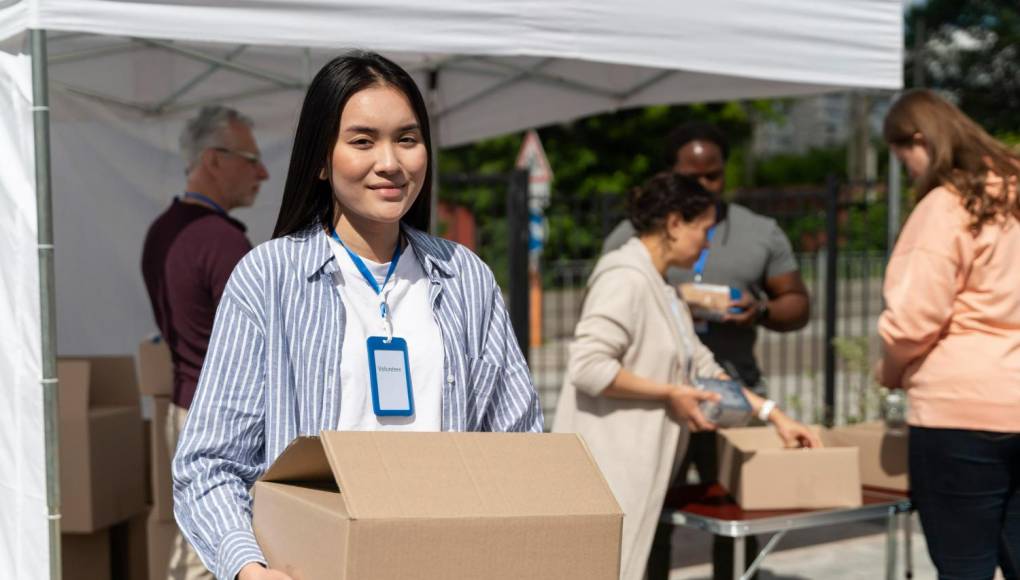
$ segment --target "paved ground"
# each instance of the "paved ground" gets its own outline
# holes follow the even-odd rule
[[[776,551],[767,557],[759,580],[882,580],[885,576],[885,536],[883,524],[877,520],[874,524],[866,523],[791,532],[782,540]],[[709,562],[710,536],[699,531],[682,529],[675,532],[674,538],[673,569],[669,580],[711,580],[711,566]],[[934,568],[928,556],[923,536],[915,518],[912,550],[914,578],[918,580],[934,580],[936,576]],[[905,578],[902,539],[901,533],[896,579]],[[996,579],[1002,579],[1001,574],[997,574]]]

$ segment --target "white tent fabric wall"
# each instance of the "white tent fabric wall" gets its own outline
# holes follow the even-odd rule
[[[0,280],[0,465],[5,466],[0,472],[0,567],[5,577],[35,579],[48,577],[46,483],[43,426],[43,397],[39,380],[41,376],[40,337],[40,313],[33,144],[31,60],[27,55],[0,51],[0,112],[0,166],[0,245],[3,249],[2,276]]]
[[[56,262],[58,351],[61,355],[132,354],[140,339],[157,331],[140,272],[141,250],[149,224],[184,187],[184,164],[178,152],[177,138],[183,123],[181,119],[137,118],[127,120],[105,106],[53,92],[50,104],[55,113],[52,128],[52,149]],[[256,117],[256,133],[272,178],[263,187],[254,207],[234,213],[248,225],[254,243],[268,239],[275,223],[290,146],[291,116],[287,110],[276,123],[271,113],[250,102],[238,108]]]

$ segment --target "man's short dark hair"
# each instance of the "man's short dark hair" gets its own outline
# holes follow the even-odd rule
[[[692,141],[707,141],[713,143],[719,147],[724,163],[729,157],[729,145],[723,133],[713,124],[702,121],[693,121],[681,125],[672,130],[666,138],[665,163],[667,168],[671,168],[676,164],[679,150]]]

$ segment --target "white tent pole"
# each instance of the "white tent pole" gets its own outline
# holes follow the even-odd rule
[[[59,393],[56,369],[56,320],[52,200],[50,154],[50,139],[46,31],[32,29],[30,33],[32,58],[34,147],[37,215],[40,300],[42,389],[44,398],[44,416],[49,546],[49,567],[51,579],[58,580],[62,577],[60,509],[59,441],[58,423],[59,413],[58,401]]]

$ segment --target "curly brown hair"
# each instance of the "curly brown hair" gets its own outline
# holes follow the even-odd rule
[[[1011,215],[1020,216],[1020,199],[1010,191],[1020,174],[1020,157],[993,137],[950,102],[928,90],[919,89],[907,92],[893,104],[886,116],[883,129],[884,138],[890,145],[909,146],[919,134],[923,138],[930,161],[928,169],[914,184],[920,198],[938,186],[945,186],[959,194],[965,208],[972,216],[971,230],[976,233],[986,224],[994,220],[1007,218]],[[1004,180],[1004,186],[1001,193],[987,189],[989,172]]]
[[[638,235],[655,232],[663,228],[669,215],[678,212],[685,222],[691,222],[716,203],[715,196],[701,185],[697,179],[670,172],[664,172],[651,177],[643,186],[632,189],[627,199],[627,210],[629,219]]]

